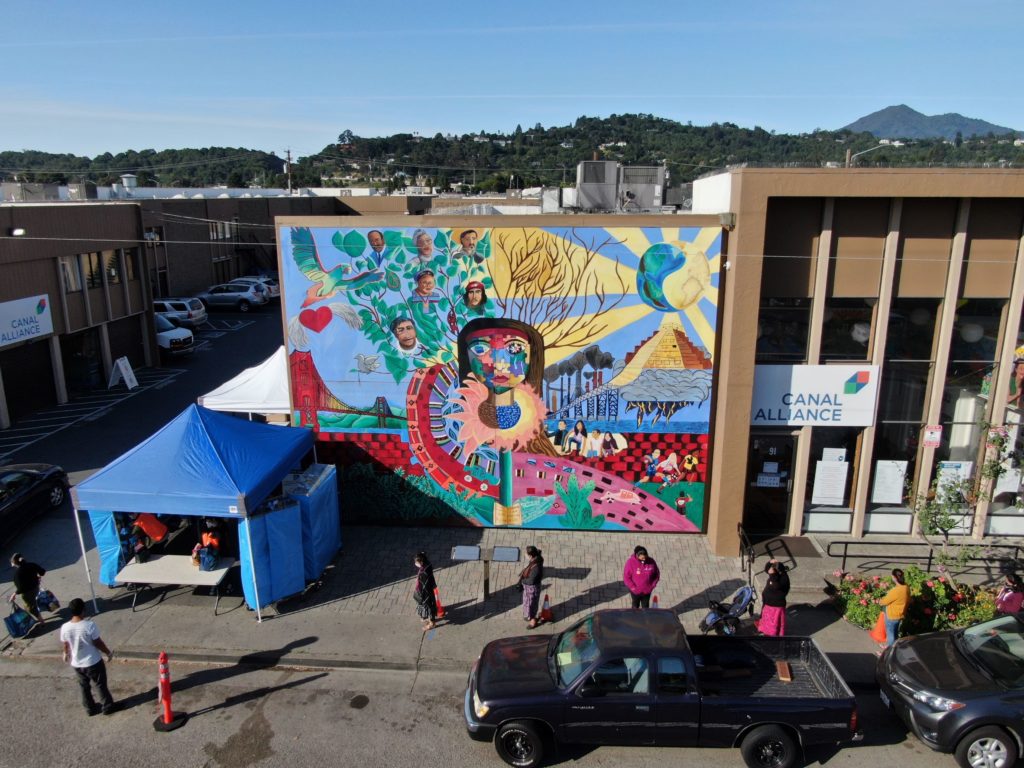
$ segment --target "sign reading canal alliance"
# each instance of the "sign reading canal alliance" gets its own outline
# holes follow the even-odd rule
[[[48,294],[0,303],[0,348],[53,334],[53,325]]]
[[[757,365],[755,369],[751,416],[751,424],[758,426],[869,426],[874,423],[878,378],[878,367],[869,365]]]

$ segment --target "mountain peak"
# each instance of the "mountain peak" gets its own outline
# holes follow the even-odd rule
[[[958,133],[963,137],[984,136],[990,133],[997,135],[1015,134],[1020,133],[1011,128],[997,125],[979,119],[969,118],[957,113],[949,113],[931,116],[925,115],[904,104],[887,107],[863,117],[844,127],[844,129],[856,132],[867,132],[879,138],[902,139],[944,138],[952,140]]]

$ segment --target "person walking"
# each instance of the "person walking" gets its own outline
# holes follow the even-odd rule
[[[41,587],[41,579],[46,573],[45,569],[35,563],[28,561],[19,553],[15,553],[10,560],[11,566],[15,568],[13,580],[15,591],[22,601],[26,609],[36,622],[42,624],[44,620],[37,606],[37,597]]]
[[[418,552],[414,558],[414,563],[417,569],[417,574],[413,597],[417,607],[417,613],[424,623],[423,627],[425,631],[436,627],[437,609],[435,590],[437,586],[432,566],[425,552]]]
[[[1015,573],[1007,573],[1004,585],[996,597],[995,611],[999,614],[1012,614],[1020,612],[1024,603],[1024,583],[1019,575]]]
[[[769,636],[783,636],[785,632],[786,599],[790,588],[790,582],[785,565],[773,558],[765,566],[764,570],[768,577],[767,582],[762,592],[762,611],[757,627],[761,634]]]
[[[651,596],[660,578],[660,571],[655,561],[643,546],[636,546],[632,556],[627,560],[624,568],[623,577],[625,584],[631,595],[632,601],[632,608],[649,608]]]
[[[81,691],[82,702],[87,712],[91,717],[101,711],[106,716],[114,711],[114,702],[107,685],[107,676],[106,669],[101,653],[106,655],[108,662],[112,659],[113,653],[100,637],[99,629],[91,619],[85,618],[85,602],[80,598],[74,598],[67,604],[73,617],[60,628],[60,639],[63,649],[63,660],[70,663],[76,673]],[[93,697],[91,688],[94,684],[99,693],[100,703],[99,708]]]
[[[541,583],[544,573],[544,562],[541,550],[530,544],[526,549],[526,553],[530,559],[527,565],[521,572],[519,578],[519,584],[522,591],[522,604],[524,620],[528,621],[528,629],[536,628],[540,622],[538,615],[538,607]]]
[[[895,584],[879,601],[885,612],[886,642],[878,645],[882,648],[888,647],[894,644],[898,634],[900,624],[905,615],[906,609],[910,596],[909,589],[906,585],[903,571],[897,568],[892,570],[892,574]]]

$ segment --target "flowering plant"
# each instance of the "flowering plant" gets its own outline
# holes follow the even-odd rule
[[[991,590],[974,585],[955,584],[946,575],[932,576],[914,566],[909,566],[904,573],[904,579],[910,590],[911,597],[901,628],[901,634],[911,634],[967,626],[992,618],[995,612],[995,595]],[[891,576],[868,576],[835,571],[832,575],[838,580],[832,593],[838,607],[848,621],[867,630],[873,627],[883,607],[878,603],[896,583]]]

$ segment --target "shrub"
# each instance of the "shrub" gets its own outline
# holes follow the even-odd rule
[[[995,594],[990,590],[974,585],[955,585],[945,576],[930,576],[914,565],[904,570],[905,581],[910,590],[911,598],[900,632],[905,635],[968,626],[993,617],[995,613]],[[891,576],[868,576],[837,571],[833,574],[837,580],[833,596],[839,609],[849,622],[866,629],[873,627],[882,608],[878,601],[896,584]]]

